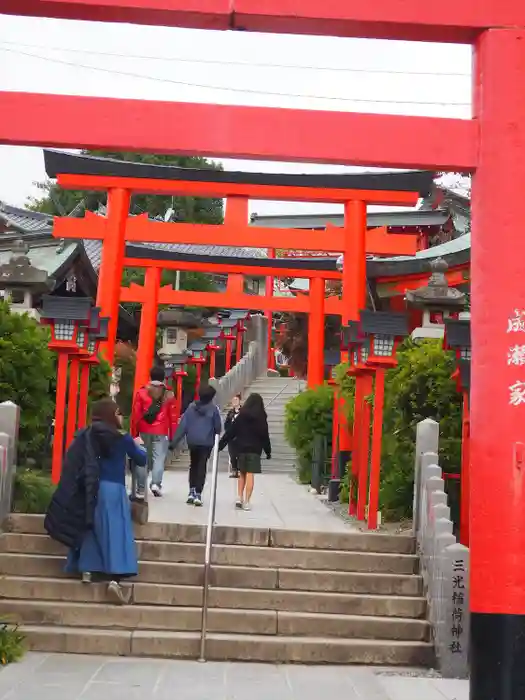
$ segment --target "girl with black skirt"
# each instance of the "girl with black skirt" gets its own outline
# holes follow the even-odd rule
[[[249,396],[239,412],[238,416],[229,426],[220,441],[219,446],[221,450],[228,444],[234,441],[237,458],[237,465],[239,470],[238,495],[235,505],[238,509],[251,510],[250,501],[254,486],[254,474],[261,473],[261,457],[263,450],[266,454],[267,459],[271,459],[271,446],[268,427],[267,417],[262,397],[255,393]]]

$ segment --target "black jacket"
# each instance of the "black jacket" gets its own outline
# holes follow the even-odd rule
[[[224,423],[224,427],[225,431],[227,431],[235,420],[238,417],[240,409],[237,410],[233,408],[231,408],[226,415]]]
[[[237,418],[230,423],[220,441],[219,446],[221,450],[230,442],[234,440],[235,450],[238,454],[255,454],[262,455],[263,449],[268,458],[271,456],[271,447],[267,419],[266,417],[254,416],[248,413],[243,412],[242,408]]]
[[[121,438],[120,433],[104,423],[96,423],[78,433],[65,455],[60,481],[55,491],[45,517],[44,526],[51,538],[73,549],[79,549],[86,531],[92,529],[98,493],[100,471],[99,466],[99,457],[108,455],[114,440]]]

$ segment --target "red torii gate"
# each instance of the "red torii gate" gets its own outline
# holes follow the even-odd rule
[[[432,188],[432,173],[417,173],[329,176],[278,176],[191,170],[162,166],[152,166],[45,151],[46,170],[64,188],[86,190],[108,190],[108,215],[103,217],[87,212],[85,218],[59,217],[55,219],[53,234],[57,238],[102,240],[103,244],[97,303],[110,319],[105,355],[112,363],[115,344],[119,301],[141,302],[142,310],[135,381],[137,386],[146,381],[153,360],[158,304],[170,304],[253,309],[254,303],[263,311],[305,312],[309,314],[309,384],[314,387],[324,381],[324,314],[341,315],[345,321],[356,320],[366,301],[366,253],[389,254],[415,253],[416,241],[412,234],[387,234],[381,229],[368,232],[366,224],[366,203],[415,205],[419,197]],[[179,263],[166,264],[135,245],[135,258],[125,256],[126,245],[141,242],[240,245],[256,248],[284,248],[346,253],[343,274],[333,271],[285,269],[277,261],[264,267],[266,276],[301,275],[312,279],[309,297],[252,296],[243,293],[243,275],[254,275],[254,266],[237,261],[219,266],[222,273],[228,269],[228,285],[225,293],[176,291],[170,286],[161,287],[161,271],[164,266],[179,267]],[[294,201],[329,201],[345,204],[345,227],[330,227],[329,232],[254,227],[249,225],[249,199],[284,199]],[[129,216],[129,198],[135,192],[216,197],[226,197],[225,221],[223,225],[172,223],[150,220],[147,215]],[[120,282],[124,265],[147,267],[144,287],[135,284],[121,289]],[[332,297],[325,299],[326,278],[343,279],[343,298]]]
[[[12,14],[216,29],[470,43],[475,47],[474,119],[466,120],[156,102],[0,92],[0,143],[108,148],[235,157],[473,171],[472,326],[473,339],[471,413],[472,492],[471,497],[471,698],[476,699],[522,699],[525,686],[525,550],[524,467],[525,367],[508,361],[510,343],[524,342],[523,256],[515,251],[523,216],[521,204],[525,185],[525,4],[522,0],[443,0],[438,3],[423,3],[419,0],[377,0],[373,3],[307,0],[3,0],[1,10]],[[113,207],[122,208],[122,197],[114,197]]]

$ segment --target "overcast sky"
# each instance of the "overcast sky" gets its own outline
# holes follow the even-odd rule
[[[207,31],[11,17],[0,15],[0,90],[87,95],[142,99],[301,108],[311,109],[470,118],[471,47],[400,42]],[[35,190],[32,183],[45,177],[41,150],[34,148],[0,146],[0,200],[20,207]],[[300,172],[341,171],[342,167],[269,162],[222,160],[227,169]],[[261,214],[305,210],[335,210],[334,205],[305,205],[257,202],[251,208]]]

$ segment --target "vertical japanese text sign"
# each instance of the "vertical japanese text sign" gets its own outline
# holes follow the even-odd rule
[[[445,548],[443,555],[443,609],[444,617],[443,621],[445,626],[443,638],[445,642],[443,646],[439,651],[441,658],[440,666],[444,676],[450,678],[464,678],[468,676],[469,626],[469,550],[461,544],[455,544]]]

